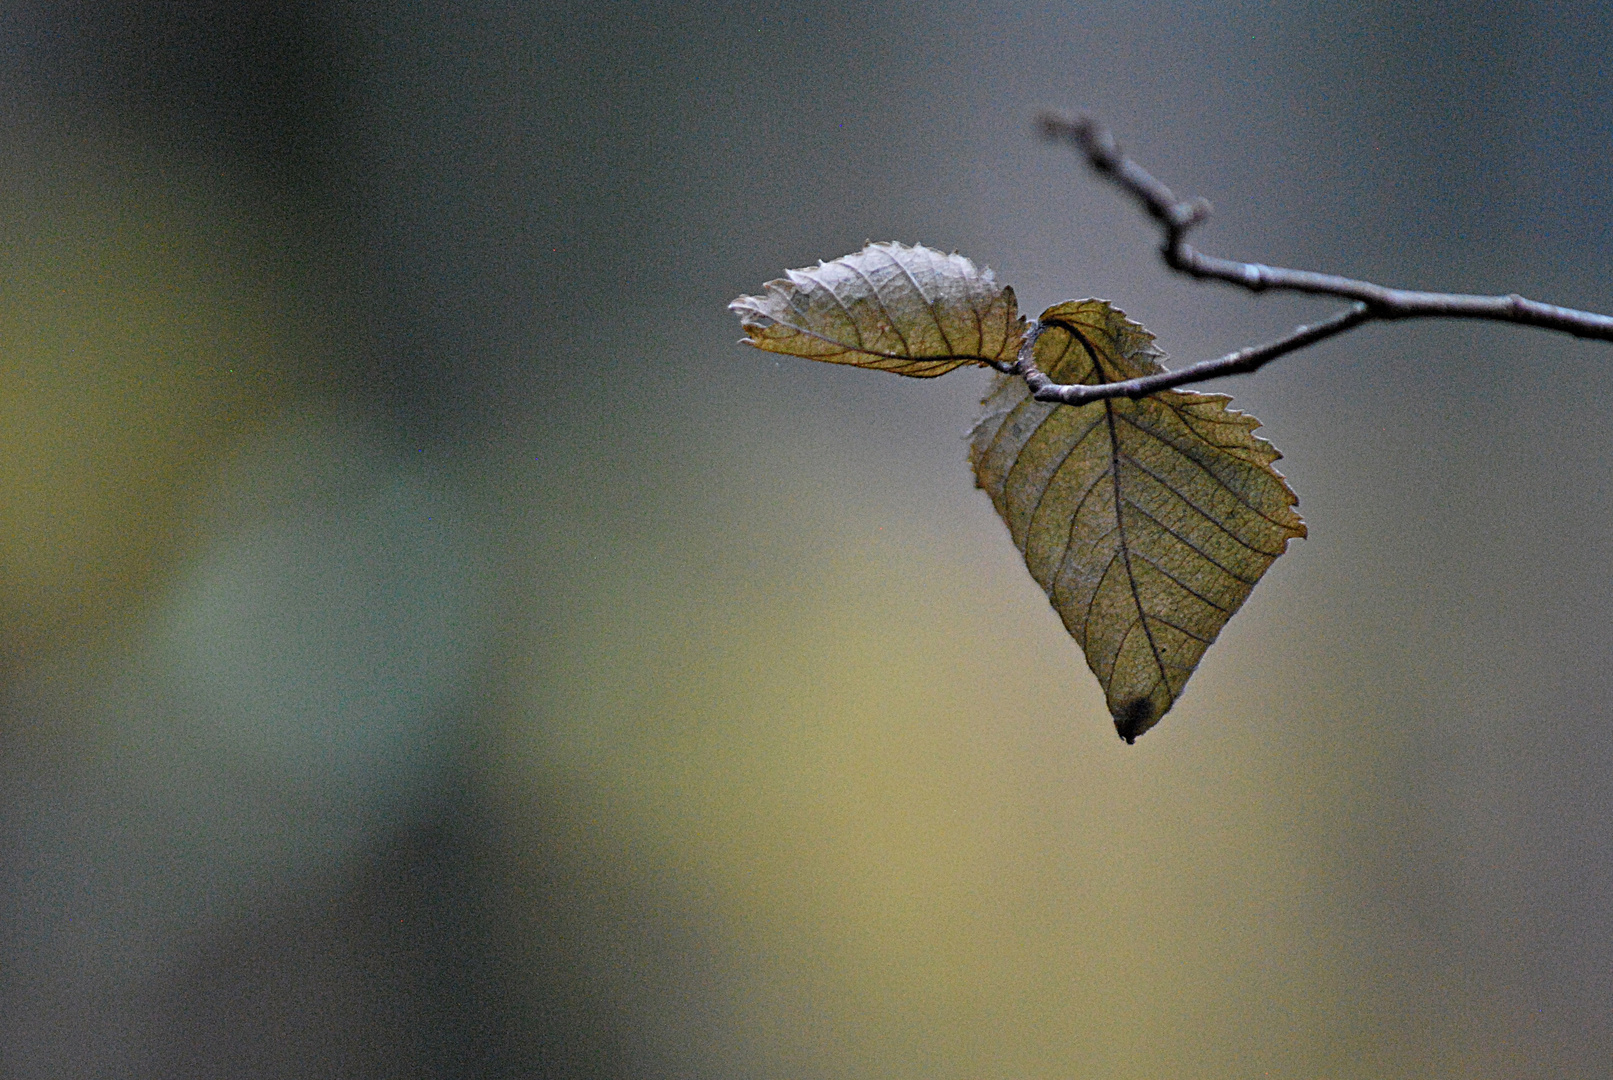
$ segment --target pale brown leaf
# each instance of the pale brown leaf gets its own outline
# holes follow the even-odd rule
[[[764,296],[740,296],[728,306],[739,315],[748,343],[760,349],[823,361],[877,369],[915,377],[936,377],[965,364],[1011,364],[1026,329],[1011,288],[997,285],[990,269],[981,269],[961,255],[894,243],[875,243],[858,252],[815,267],[786,271],[786,277],[766,283]]]
[[[1036,581],[1043,587],[1103,687],[1119,734],[1129,743],[1156,723],[1176,701],[1204,653],[1290,539],[1305,536],[1305,526],[1293,509],[1297,499],[1271,464],[1281,456],[1268,442],[1253,435],[1258,420],[1227,408],[1227,396],[1166,390],[1136,401],[1121,397],[1074,407],[1036,402],[1021,378],[1000,376],[971,435],[971,456],[979,486],[990,495]],[[1042,314],[1046,328],[1034,347],[1037,365],[1056,382],[1098,384],[1161,371],[1152,336],[1104,300],[1082,300],[1057,305]]]

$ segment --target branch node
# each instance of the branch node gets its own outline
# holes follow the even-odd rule
[[[1184,233],[1205,221],[1211,213],[1211,203],[1204,197],[1194,197],[1177,203],[1170,208],[1171,225],[1178,233]]]

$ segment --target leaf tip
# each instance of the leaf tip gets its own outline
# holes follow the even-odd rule
[[[1153,700],[1149,697],[1140,697],[1114,707],[1111,711],[1118,735],[1129,745],[1133,745],[1138,737],[1155,725],[1163,714],[1163,710],[1156,710]]]
[[[741,295],[732,300],[727,306],[727,310],[735,313],[744,321],[747,317],[758,315],[766,301],[765,297],[749,295]]]

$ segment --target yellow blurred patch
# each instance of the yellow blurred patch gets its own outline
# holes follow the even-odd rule
[[[94,639],[117,624],[189,546],[192,493],[212,462],[279,397],[285,344],[272,314],[276,283],[253,270],[254,252],[238,217],[220,209],[220,200],[171,169],[118,150],[53,147],[12,161],[0,185],[0,651],[11,664],[48,647]]]

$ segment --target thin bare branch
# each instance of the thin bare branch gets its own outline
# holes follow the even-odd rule
[[[1172,372],[1111,384],[1068,386],[1053,383],[1034,366],[1027,348],[1014,367],[1025,379],[1038,400],[1078,404],[1115,396],[1139,397],[1155,391],[1232,374],[1253,372],[1276,358],[1368,322],[1423,318],[1454,318],[1509,322],[1613,343],[1613,316],[1575,310],[1524,298],[1519,295],[1490,296],[1395,289],[1342,276],[1241,262],[1204,254],[1187,243],[1187,234],[1208,217],[1209,203],[1202,199],[1179,200],[1168,187],[1124,154],[1107,127],[1088,117],[1069,118],[1046,112],[1038,119],[1045,138],[1067,143],[1084,155],[1090,166],[1132,195],[1165,232],[1160,254],[1170,268],[1198,279],[1223,281],[1256,293],[1275,289],[1354,300],[1352,306],[1313,326],[1302,326],[1277,341],[1240,350]]]
[[[1247,347],[1219,358],[1200,362],[1185,368],[1134,379],[1096,385],[1055,383],[1037,368],[1030,352],[1022,348],[1013,371],[1024,378],[1036,400],[1078,405],[1101,399],[1124,396],[1136,399],[1158,391],[1227,375],[1248,373],[1283,355],[1347,331],[1374,318],[1366,305],[1358,303],[1317,324],[1299,327],[1278,340],[1261,345]]]

